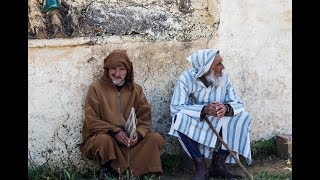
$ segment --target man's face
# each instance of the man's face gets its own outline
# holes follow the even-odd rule
[[[127,75],[127,71],[125,67],[121,66],[114,68],[109,68],[109,75],[112,80],[114,84],[119,85],[121,85],[125,79],[126,75]]]
[[[222,60],[221,56],[217,53],[213,62],[208,72],[204,76],[208,82],[214,86],[218,87],[222,85],[223,85],[224,81],[225,77],[226,79],[226,74],[223,72],[224,66],[222,63],[223,60]]]
[[[215,73],[214,74],[215,76],[220,77],[222,76],[222,70],[225,69],[224,65],[222,63],[223,59],[221,57],[219,53],[217,53],[211,66],[209,70],[209,74]]]

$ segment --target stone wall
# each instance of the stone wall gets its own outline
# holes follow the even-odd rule
[[[60,20],[62,24],[62,28],[65,33],[66,37],[90,37],[111,36],[125,36],[138,37],[146,41],[154,41],[152,42],[173,40],[182,41],[190,41],[200,38],[212,36],[219,24],[219,20],[217,8],[217,0],[201,0],[197,1],[185,0],[159,0],[155,1],[145,0],[111,0],[107,1],[103,0],[90,1],[72,0],[60,0],[61,4],[60,13]],[[52,29],[52,24],[57,24],[57,22],[52,22],[51,17],[49,12],[43,13],[44,7],[40,6],[44,4],[38,2],[42,0],[29,0],[29,21],[30,19],[29,33],[33,30],[40,26],[45,26],[48,35]]]
[[[142,86],[152,108],[153,128],[165,135],[166,146],[162,152],[175,153],[180,153],[181,150],[177,140],[167,135],[171,122],[169,105],[176,79],[185,70],[191,66],[185,59],[192,51],[203,48],[219,48],[224,61],[225,66],[246,106],[246,110],[250,112],[254,118],[251,134],[251,140],[268,139],[278,134],[291,134],[292,130],[292,81],[291,42],[292,44],[291,1],[253,1],[236,0],[218,1],[213,0],[203,1],[194,1],[190,0],[176,1],[167,0],[159,1],[121,1],[111,0],[106,3],[99,1],[70,0],[66,2],[75,13],[79,24],[78,31],[69,37],[63,38],[41,39],[29,39],[28,44],[28,144],[29,162],[37,164],[48,163],[61,166],[73,165],[80,168],[92,166],[92,162],[81,156],[78,146],[81,141],[81,131],[83,120],[83,105],[88,86],[102,75],[103,58],[115,48],[125,48],[133,63],[135,80]],[[121,22],[127,22],[121,25],[118,21],[109,22],[116,14],[123,18]]]

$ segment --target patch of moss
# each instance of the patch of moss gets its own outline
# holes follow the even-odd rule
[[[173,172],[185,170],[185,168],[182,162],[182,157],[180,155],[174,154],[165,153],[161,155],[161,160],[162,166],[164,170],[164,171],[168,171]]]
[[[252,142],[251,148],[253,156],[256,157],[275,157],[277,152],[276,151],[276,139],[274,138],[272,138],[268,140],[262,139],[255,142]]]

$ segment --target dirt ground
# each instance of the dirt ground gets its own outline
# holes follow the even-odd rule
[[[292,172],[291,171],[292,166],[288,160],[276,158],[275,159],[257,160],[253,162],[250,166],[247,165],[242,162],[243,165],[251,175],[253,175],[258,174],[263,172],[273,174],[288,172]],[[161,179],[166,180],[191,180],[193,172],[191,171],[189,172],[182,172],[168,173],[164,173]],[[236,172],[241,174],[244,176],[246,175],[238,164],[233,164],[235,165],[228,166]],[[210,178],[210,180],[214,180],[217,178]]]

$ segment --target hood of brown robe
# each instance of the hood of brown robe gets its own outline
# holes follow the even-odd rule
[[[120,66],[124,66],[126,68],[127,72],[127,74],[125,78],[125,81],[128,88],[132,88],[134,80],[133,69],[132,63],[129,58],[126,52],[126,50],[120,49],[115,49],[117,50],[113,50],[104,60],[104,65],[103,67],[105,71],[103,76],[102,79],[108,82],[112,82],[112,80],[109,75],[108,73],[108,69],[111,68],[115,68]]]
[[[85,119],[82,131],[83,142],[89,137],[93,136],[100,133],[108,133],[108,131],[116,132],[122,130],[125,123],[130,113],[132,107],[134,107],[136,111],[137,121],[137,131],[144,137],[151,127],[151,108],[143,92],[142,87],[134,82],[133,73],[133,67],[131,62],[127,55],[126,50],[118,49],[111,52],[104,60],[104,68],[105,70],[102,78],[91,84],[86,97],[84,109],[85,111]],[[124,66],[127,71],[124,86],[119,93],[108,73],[108,69],[112,67],[117,67],[119,66]]]

